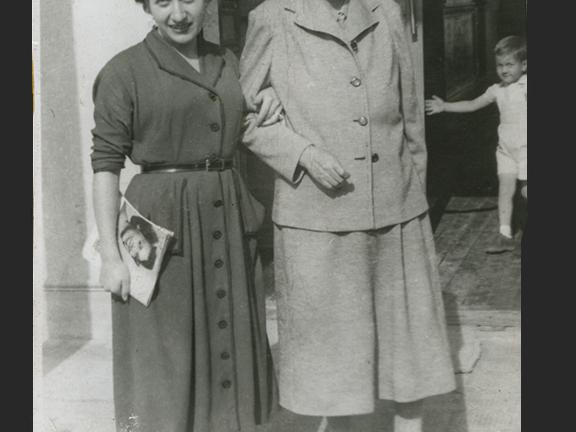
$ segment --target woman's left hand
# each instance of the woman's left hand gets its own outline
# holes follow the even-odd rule
[[[272,87],[261,90],[256,97],[255,102],[259,107],[259,111],[256,120],[256,126],[268,126],[282,120],[283,118],[282,112],[283,108],[279,99]]]

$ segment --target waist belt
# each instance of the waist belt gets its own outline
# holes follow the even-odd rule
[[[204,160],[183,164],[178,164],[155,166],[142,166],[141,169],[142,173],[173,173],[199,171],[222,171],[233,168],[233,159],[213,158],[212,157]]]

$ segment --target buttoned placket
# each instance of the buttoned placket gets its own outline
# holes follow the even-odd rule
[[[380,157],[372,151],[370,112],[368,90],[365,80],[365,75],[357,55],[358,49],[357,41],[353,40],[347,44],[347,49],[353,58],[358,74],[353,76],[348,84],[363,92],[363,112],[358,115],[353,121],[359,128],[364,130],[365,148],[365,154],[362,159],[366,165],[367,171],[367,179],[369,184],[370,196],[371,220],[372,226],[375,226],[374,195],[374,177],[373,173],[374,165]]]
[[[223,194],[222,173],[216,171],[209,174],[220,177],[218,183],[219,195],[212,203],[213,209],[207,241],[211,242],[211,262],[213,277],[213,285],[206,288],[212,313],[209,319],[211,323],[211,351],[211,361],[213,365],[213,404],[222,408],[224,412],[229,413],[228,419],[221,418],[223,425],[238,421],[236,386],[234,378],[235,365],[234,348],[234,333],[230,286],[231,286],[229,246],[227,242],[226,207]],[[207,97],[210,102],[218,105],[219,118],[211,121],[208,126],[212,134],[219,134],[219,148],[214,150],[214,154],[221,157],[223,148],[223,128],[225,123],[224,112],[220,96],[214,91],[208,90]]]
[[[236,411],[236,392],[234,378],[235,360],[234,356],[233,325],[233,317],[231,309],[230,276],[230,267],[228,246],[226,238],[226,209],[222,195],[212,202],[212,206],[214,210],[208,239],[211,243],[211,263],[213,274],[213,284],[207,288],[212,314],[209,318],[211,322],[211,332],[214,336],[211,340],[211,359],[213,366],[214,403],[235,417],[232,413]],[[214,172],[209,174],[220,176],[220,172]],[[222,187],[220,183],[219,189],[222,194]]]

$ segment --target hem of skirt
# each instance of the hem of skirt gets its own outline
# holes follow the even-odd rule
[[[298,415],[327,417],[360,415],[371,414],[376,410],[374,404],[371,409],[345,410],[333,410],[335,411],[318,410],[316,411],[308,409],[301,409],[300,407],[292,406],[280,402],[280,405],[284,408]]]
[[[441,390],[437,390],[428,392],[415,396],[404,397],[394,396],[379,394],[377,399],[391,401],[399,403],[407,403],[419,401],[431,397],[438,396],[447,394],[452,392],[457,389],[457,385],[455,383],[449,387],[445,389]]]

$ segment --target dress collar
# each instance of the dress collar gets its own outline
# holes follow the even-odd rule
[[[144,42],[160,69],[206,88],[213,90],[221,75],[225,63],[223,57],[223,49],[218,46],[207,41],[203,37],[201,33],[198,37],[198,51],[200,63],[202,69],[201,73],[194,69],[177,50],[164,40],[155,27],[147,35]]]
[[[523,74],[517,81],[509,84],[506,84],[502,82],[500,82],[500,87],[505,88],[512,88],[518,86],[527,86],[527,74]]]
[[[527,85],[527,73],[523,74],[517,82],[518,83],[522,85]]]

